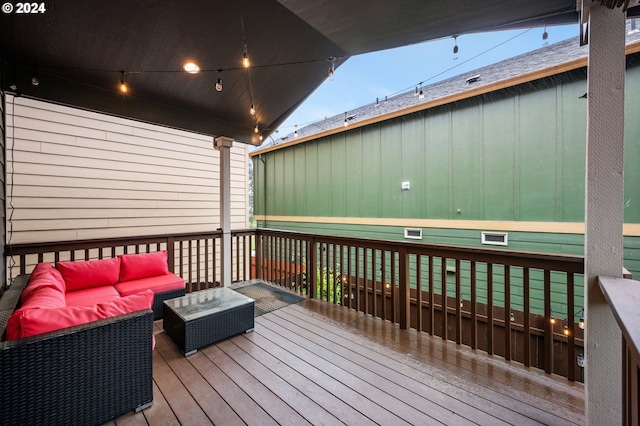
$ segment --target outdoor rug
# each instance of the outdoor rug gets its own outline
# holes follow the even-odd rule
[[[263,282],[250,282],[231,286],[231,289],[255,300],[255,315],[256,317],[275,310],[282,308],[291,304],[295,304],[307,298],[294,293]]]

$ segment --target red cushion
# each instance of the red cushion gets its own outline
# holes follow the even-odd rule
[[[38,263],[30,275],[28,284],[21,294],[21,300],[23,304],[27,301],[31,294],[33,292],[43,287],[47,287],[58,292],[63,295],[66,290],[66,286],[63,278],[58,270],[54,268],[52,264],[48,263]]]
[[[154,293],[158,293],[185,288],[185,281],[178,276],[172,273],[166,273],[168,274],[117,283],[115,287],[121,296],[125,296],[137,293],[146,289],[151,289]]]
[[[7,340],[25,337],[104,319],[131,312],[151,308],[153,300],[153,292],[147,291],[126,297],[92,306],[78,306],[55,309],[22,309],[15,312],[9,319],[6,331]]]
[[[168,256],[167,251],[160,251],[151,253],[121,255],[120,282],[133,280],[161,275],[169,273],[167,260]]]
[[[102,286],[68,292],[65,294],[66,306],[91,306],[99,303],[103,303],[111,300],[118,299],[121,297],[120,295],[114,286],[108,285],[110,286]]]
[[[43,308],[43,309],[50,308],[62,308],[66,307],[65,295],[57,289],[46,286],[40,286],[29,293],[29,297],[24,300],[20,309]]]
[[[57,268],[61,273],[66,285],[66,290],[71,291],[100,286],[117,284],[120,272],[120,257],[114,258],[88,261],[68,262],[57,262]]]

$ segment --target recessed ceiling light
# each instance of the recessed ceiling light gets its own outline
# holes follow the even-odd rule
[[[196,74],[200,72],[200,68],[196,63],[192,62],[188,62],[183,65],[183,69],[187,72],[192,74]]]

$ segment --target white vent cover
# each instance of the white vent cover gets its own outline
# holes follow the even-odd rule
[[[508,246],[508,233],[504,232],[487,232],[483,231],[481,234],[481,244],[492,245]]]
[[[407,239],[422,239],[422,229],[418,228],[404,228],[404,238]]]

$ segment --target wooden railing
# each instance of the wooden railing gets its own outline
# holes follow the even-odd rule
[[[599,277],[599,284],[612,311],[622,333],[623,341],[622,365],[623,369],[623,425],[640,425],[640,324],[638,320],[638,309],[640,309],[640,282],[629,279],[619,278]]]
[[[5,250],[10,277],[30,272],[34,265],[44,261],[51,262],[98,259],[115,257],[120,254],[141,253],[163,250],[167,250],[169,269],[183,278],[187,284],[187,292],[220,286],[221,253],[220,248],[221,230],[208,233],[196,233],[103,239],[80,240],[60,242],[6,245]],[[253,236],[253,231],[238,231],[232,233],[233,250],[232,255],[233,265],[232,278],[237,281],[250,279],[250,255]]]
[[[582,287],[583,257],[415,243],[317,235],[258,228],[255,249],[256,257],[255,264],[256,276],[313,297],[344,306],[397,323],[403,328],[414,328],[467,346],[564,376],[571,380],[582,380],[577,361],[583,351]]]
[[[581,311],[583,259],[579,257],[392,241],[328,236],[264,229],[232,231],[232,279],[237,282],[259,277],[303,294],[385,319],[405,328],[412,328],[461,344],[566,377],[570,380],[582,380],[576,361],[583,348],[583,321],[577,321]],[[208,233],[200,233],[13,245],[5,247],[10,274],[28,273],[36,263],[113,257],[120,254],[167,250],[169,254],[169,268],[187,281],[187,292],[220,286],[221,251],[220,247],[221,231]]]

